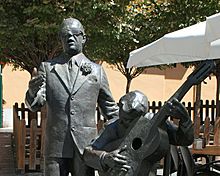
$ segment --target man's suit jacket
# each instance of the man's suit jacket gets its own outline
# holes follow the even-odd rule
[[[45,81],[43,85],[35,97],[30,95],[28,90],[26,94],[26,103],[30,110],[35,111],[42,107],[46,101],[48,111],[46,129],[45,154],[48,157],[73,157],[74,153],[73,145],[76,146],[82,155],[84,149],[96,135],[96,123],[95,116],[97,103],[106,119],[118,118],[118,108],[112,97],[105,72],[101,66],[92,62],[81,53],[74,57],[77,66],[75,79],[70,81],[70,77],[68,71],[67,61],[61,56],[45,62],[41,63],[38,73],[44,75]]]

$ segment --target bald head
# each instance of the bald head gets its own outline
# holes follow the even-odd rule
[[[81,32],[84,36],[85,34],[85,32],[83,26],[79,20],[75,18],[69,17],[71,18],[64,19],[60,27],[60,31],[61,37],[63,33],[64,35],[68,30],[72,29],[76,29],[74,30]]]
[[[147,97],[141,92],[136,90],[128,93],[122,97],[121,98],[119,101],[119,117],[121,121],[121,124],[126,128],[130,126],[134,120],[135,119],[137,119],[142,116],[146,114],[148,110],[148,101]]]
[[[130,112],[131,110],[135,110],[139,112],[143,112],[144,113],[148,111],[148,100],[146,96],[141,92],[137,90],[133,91],[132,91],[128,93],[122,97],[121,98],[119,102],[122,104],[123,104],[123,111]]]

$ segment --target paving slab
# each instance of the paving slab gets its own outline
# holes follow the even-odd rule
[[[13,133],[4,131],[3,133],[1,130],[0,135],[0,175],[3,176],[15,176],[15,162],[13,150],[12,145],[12,134]]]

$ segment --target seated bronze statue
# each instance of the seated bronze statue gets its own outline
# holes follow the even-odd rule
[[[179,125],[177,126],[168,120],[164,121],[157,132],[147,134],[153,141],[149,141],[150,149],[147,143],[141,141],[142,137],[136,137],[136,132],[142,134],[142,125],[146,126],[151,123],[154,114],[148,112],[148,99],[141,91],[132,91],[122,97],[119,102],[119,119],[107,125],[100,134],[84,151],[83,158],[86,164],[98,170],[100,175],[108,176],[111,175],[120,175],[115,173],[125,173],[121,175],[133,176],[155,175],[156,170],[154,166],[169,150],[169,144],[186,146],[192,144],[193,140],[193,127],[192,122],[185,107],[175,98],[167,104],[168,110],[166,116],[170,116],[179,119]],[[134,135],[131,134],[131,129],[134,130]],[[142,146],[148,151],[142,151]],[[131,160],[135,157],[135,162]],[[136,130],[132,129],[136,126]],[[131,137],[127,137],[128,133]],[[150,124],[148,128],[151,128]],[[130,152],[134,151],[134,153]]]

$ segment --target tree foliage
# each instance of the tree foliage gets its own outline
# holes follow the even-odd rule
[[[70,10],[64,8],[70,4],[70,2],[62,4],[59,3],[59,1],[41,0],[23,0],[19,1],[11,0],[2,0],[1,3],[1,15],[3,20],[1,23],[1,37],[0,35],[1,42],[0,46],[2,51],[1,58],[7,59],[14,64],[15,67],[20,67],[30,72],[32,71],[33,67],[38,67],[40,62],[52,58],[60,50],[60,46],[58,45],[57,36],[58,25],[65,16],[65,12]]]
[[[145,68],[126,68],[127,63],[129,56],[129,52],[140,47],[148,44],[163,36],[165,34],[188,26],[204,20],[206,16],[209,16],[219,11],[219,0],[169,0],[165,1],[153,0],[64,0],[22,0],[18,1],[12,0],[2,0],[0,3],[0,13],[1,17],[0,30],[0,55],[1,59],[7,60],[13,63],[15,67],[21,67],[31,73],[33,67],[37,67],[43,61],[52,58],[62,50],[57,35],[59,26],[63,19],[70,16],[78,18],[83,24],[85,28],[87,36],[87,42],[84,53],[90,58],[94,60],[102,60],[115,65],[122,74],[126,77],[127,81],[126,91],[129,91],[131,80],[139,75]]]
[[[2,18],[0,25],[0,52],[1,60],[10,62],[14,64],[15,68],[20,67],[30,72],[31,74],[33,67],[38,67],[41,62],[46,60],[51,59],[61,51],[61,47],[57,35],[59,28],[59,26],[63,19],[71,16],[77,18],[82,21],[83,25],[85,26],[88,37],[88,44],[86,45],[85,52],[95,59],[103,57],[102,52],[107,41],[100,37],[99,32],[103,30],[98,28],[105,27],[104,32],[111,36],[111,24],[109,24],[109,19],[112,18],[114,9],[111,8],[111,1],[95,0],[88,1],[84,0],[62,0],[64,1],[56,0],[23,0],[19,1],[11,0],[2,0],[0,3],[0,14]],[[122,7],[125,1],[121,1],[119,3]]]

